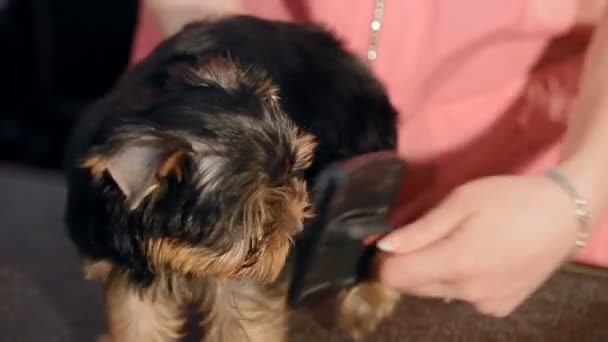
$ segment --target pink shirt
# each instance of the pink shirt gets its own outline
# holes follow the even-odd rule
[[[468,179],[485,175],[510,172],[527,173],[540,172],[556,164],[559,157],[559,146],[564,130],[569,101],[576,91],[576,80],[580,66],[580,53],[533,70],[550,40],[572,28],[576,12],[576,0],[512,0],[498,1],[476,0],[386,0],[386,8],[378,45],[378,57],[371,68],[385,85],[400,115],[399,130],[399,152],[411,162],[434,165],[436,183],[445,184],[446,190]],[[374,0],[343,1],[321,0],[247,0],[245,5],[251,14],[273,19],[304,20],[322,23],[342,38],[349,49],[362,57],[366,56],[374,5]],[[603,223],[579,258],[583,262],[608,266],[608,225]],[[137,60],[147,54],[160,38],[154,23],[144,9],[135,43],[133,58]]]

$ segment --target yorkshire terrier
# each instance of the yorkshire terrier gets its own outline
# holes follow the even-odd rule
[[[286,287],[281,275],[293,242],[310,212],[308,204],[311,180],[327,164],[365,153],[396,148],[396,114],[384,90],[359,59],[344,50],[339,40],[323,28],[315,25],[270,21],[247,16],[236,16],[213,21],[192,23],[157,47],[146,59],[129,69],[110,92],[90,107],[77,125],[68,150],[68,193],[66,217],[67,230],[81,257],[86,276],[103,283],[109,329],[103,340],[126,342],[177,341],[184,333],[187,306],[196,305],[204,315],[203,326],[207,341],[285,341],[288,312],[285,298]],[[339,319],[344,329],[357,339],[373,331],[379,322],[392,311],[399,295],[371,280],[342,292]]]

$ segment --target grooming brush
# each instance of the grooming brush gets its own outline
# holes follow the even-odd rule
[[[405,164],[394,152],[383,151],[363,155],[329,166],[320,173],[313,187],[312,200],[314,216],[306,222],[303,233],[296,242],[293,259],[294,266],[288,293],[288,305],[296,306],[308,297],[325,290],[352,286],[370,276],[372,259],[376,251],[375,243],[381,237],[393,229],[388,220],[388,215],[401,186]]]

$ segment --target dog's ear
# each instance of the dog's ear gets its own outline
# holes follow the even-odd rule
[[[188,150],[185,145],[158,139],[140,139],[135,141],[131,141],[124,144],[108,153],[95,154],[85,159],[83,166],[89,169],[94,178],[98,180],[105,174],[110,176],[122,192],[132,209],[137,208],[143,199],[155,191],[167,176],[172,175],[181,180],[183,176],[184,161],[188,154]]]

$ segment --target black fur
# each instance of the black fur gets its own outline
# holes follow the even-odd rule
[[[90,108],[76,129],[68,151],[68,195],[66,219],[70,236],[82,256],[93,260],[107,259],[129,271],[133,281],[143,285],[154,279],[141,247],[141,241],[152,236],[173,237],[193,244],[206,245],[221,249],[230,249],[235,240],[248,238],[245,233],[238,231],[219,231],[212,229],[226,212],[233,211],[243,194],[238,192],[248,182],[258,181],[250,177],[253,169],[269,175],[271,184],[283,182],[282,161],[292,158],[293,149],[275,122],[277,115],[286,115],[303,130],[312,133],[319,142],[311,169],[294,171],[289,177],[298,177],[298,172],[305,172],[304,178],[311,181],[319,169],[331,162],[367,152],[394,148],[396,141],[396,114],[383,88],[357,59],[343,50],[339,41],[320,27],[276,22],[241,16],[214,22],[193,24],[164,42],[146,59],[129,70],[112,91]],[[79,166],[83,158],[93,152],[110,150],[132,135],[144,134],[149,130],[162,133],[165,144],[179,145],[189,140],[184,135],[209,139],[226,148],[223,154],[232,165],[224,175],[222,191],[206,192],[173,176],[168,178],[164,194],[153,201],[147,201],[132,212],[124,205],[121,192],[107,176],[100,184],[93,181],[89,172]],[[203,65],[215,57],[226,57],[245,67],[263,71],[278,86],[281,110],[270,114],[265,102],[250,88],[243,86],[230,91],[212,82],[203,87],[184,83],[186,68]],[[186,179],[196,176],[196,160],[186,159],[183,166]],[[257,130],[254,135],[246,132],[247,127]]]

